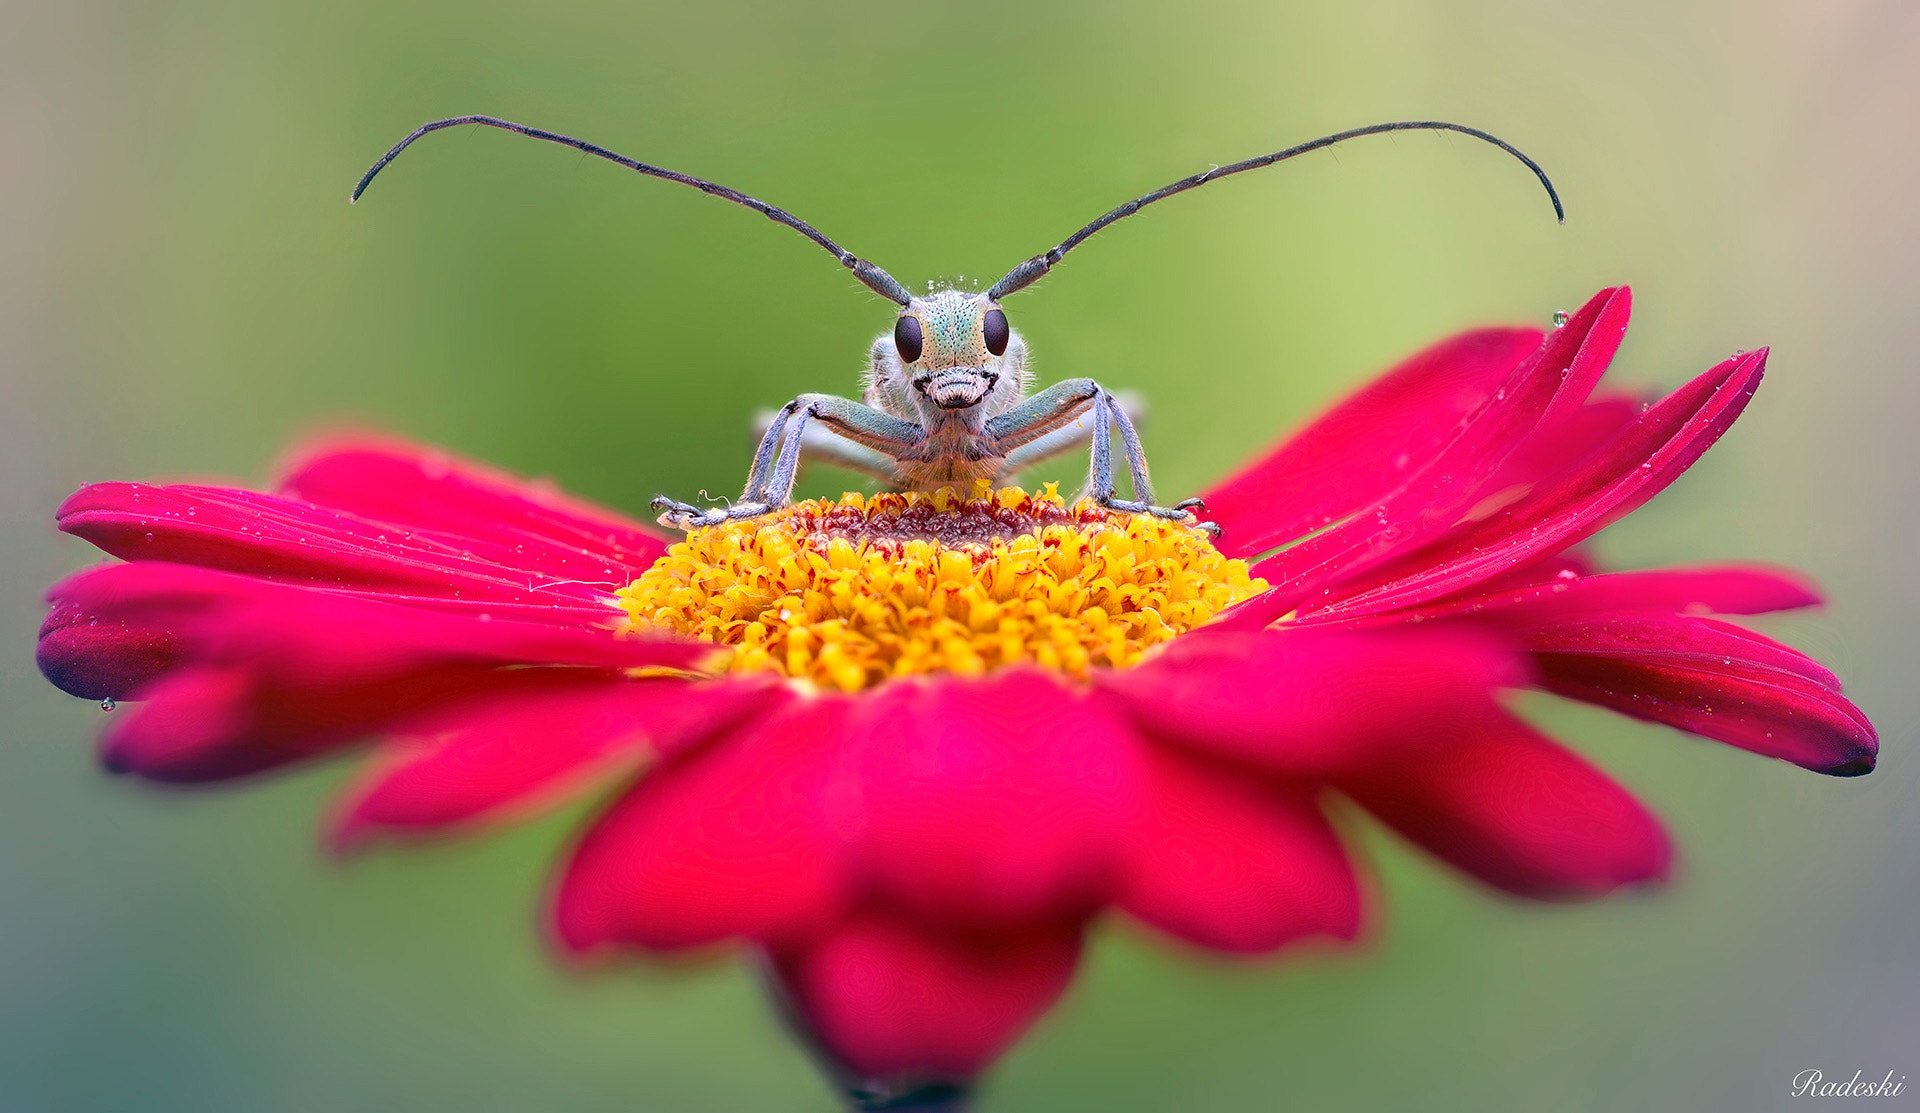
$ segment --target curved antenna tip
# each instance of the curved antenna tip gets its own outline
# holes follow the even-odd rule
[[[1549,197],[1558,223],[1565,224],[1565,212],[1560,198],[1545,170],[1533,159],[1508,142],[1480,129],[1450,122],[1429,120],[1389,122],[1359,127],[1314,139],[1282,150],[1224,166],[1214,166],[1201,173],[1180,180],[1129,201],[1089,223],[1050,250],[1018,264],[990,289],[989,296],[997,299],[1032,285],[1059,263],[1066,254],[1109,225],[1135,214],[1142,208],[1178,194],[1242,172],[1266,167],[1362,136],[1404,131],[1430,131],[1462,133],[1497,147],[1524,165],[1537,179]]]
[[[477,114],[428,121],[400,140],[366,171],[350,195],[350,203],[356,203],[374,178],[415,141],[435,131],[463,125],[484,125],[538,140],[559,144],[616,164],[643,175],[685,185],[752,210],[803,235],[852,271],[867,287],[904,306],[911,302],[911,295],[883,269],[853,255],[810,225],[787,211],[714,182],[648,164],[578,138],[493,117]]]

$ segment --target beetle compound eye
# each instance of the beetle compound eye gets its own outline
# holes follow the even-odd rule
[[[903,315],[897,320],[894,335],[897,350],[903,362],[912,363],[919,359],[923,350],[923,340],[921,327],[917,318],[910,315]]]
[[[1008,347],[1010,339],[1010,327],[1004,314],[999,308],[990,309],[983,317],[983,335],[987,350],[996,357],[1004,354]]]

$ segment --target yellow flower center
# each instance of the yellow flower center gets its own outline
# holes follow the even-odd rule
[[[1036,495],[1012,487],[989,493],[983,483],[976,498],[949,491],[807,501],[758,518],[695,530],[617,595],[632,628],[663,629],[730,647],[729,669],[770,670],[837,689],[856,691],[895,676],[938,671],[974,675],[1025,661],[1084,679],[1094,667],[1124,668],[1136,664],[1147,649],[1206,622],[1222,609],[1266,589],[1241,561],[1222,556],[1198,529],[1145,515],[1106,511],[1088,500],[1066,507],[1052,485]]]

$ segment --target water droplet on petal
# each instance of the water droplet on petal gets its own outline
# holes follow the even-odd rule
[[[1578,578],[1578,573],[1570,568],[1560,570],[1556,575],[1556,578],[1562,580],[1573,580]]]
[[[1564,310],[1554,311],[1552,318],[1552,323],[1555,328],[1563,328],[1570,318],[1568,313]]]
[[[101,699],[99,705],[101,712],[113,712],[117,706],[116,700],[111,697]]]

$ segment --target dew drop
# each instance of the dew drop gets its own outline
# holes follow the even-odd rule
[[[101,699],[99,705],[101,712],[113,712],[117,706],[116,700],[111,697]]]
[[[1574,570],[1569,568],[1560,570],[1555,577],[1562,580],[1574,580],[1578,578],[1578,573]]]
[[[1570,318],[1568,313],[1564,310],[1554,311],[1552,318],[1552,323],[1555,328],[1563,328]]]

